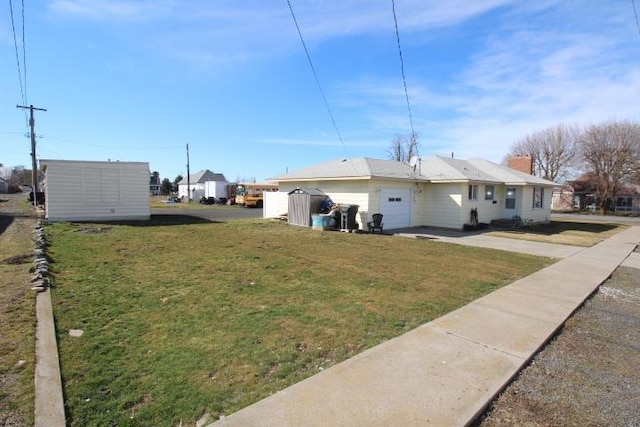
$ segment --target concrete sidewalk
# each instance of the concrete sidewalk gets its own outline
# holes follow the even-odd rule
[[[386,342],[216,422],[211,426],[428,426],[464,426],[473,421],[578,307],[622,263],[634,264],[638,262],[636,255],[629,256],[640,242],[640,227],[635,226],[619,233],[591,248],[582,248],[557,263],[513,283],[427,324]]]

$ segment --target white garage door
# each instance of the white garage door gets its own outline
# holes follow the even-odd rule
[[[380,211],[383,215],[384,230],[409,227],[411,226],[411,207],[412,203],[411,194],[411,190],[407,189],[381,189]]]

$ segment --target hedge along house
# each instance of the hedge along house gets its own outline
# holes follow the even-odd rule
[[[45,195],[45,216],[48,221],[107,221],[130,220],[148,220],[150,216],[149,191],[149,164],[145,162],[118,162],[55,160],[43,160],[39,163],[44,175],[43,187]]]
[[[427,226],[454,229],[463,229],[465,225],[471,223],[471,211],[477,212],[477,221],[483,223],[499,220],[519,218],[527,222],[547,222],[550,216],[551,194],[555,183],[482,159],[462,160],[437,156],[417,159],[410,165],[395,161],[364,158],[336,160],[271,178],[278,183],[279,191],[285,195],[276,199],[278,213],[287,212],[286,195],[297,188],[316,188],[323,191],[336,203],[359,205],[357,220],[362,229],[375,213],[382,213],[385,230],[419,226]]]

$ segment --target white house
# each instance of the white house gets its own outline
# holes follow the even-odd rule
[[[297,188],[316,188],[328,195],[336,203],[359,205],[357,220],[361,227],[371,220],[374,213],[383,213],[384,229],[426,226],[460,229],[471,222],[472,209],[477,213],[477,222],[489,223],[493,220],[518,218],[528,222],[545,222],[549,220],[552,190],[554,183],[483,159],[462,160],[438,156],[433,156],[416,160],[412,165],[395,161],[364,158],[336,160],[271,178],[279,184],[279,196],[271,203],[277,203],[277,208],[269,207],[266,211],[282,214],[287,212],[287,194]]]
[[[45,216],[50,221],[104,221],[127,220],[148,220],[150,216],[149,193],[149,164],[145,162],[113,162],[93,161],[47,160],[42,159],[39,166],[44,175],[43,187],[45,195]]]
[[[207,168],[189,176],[189,179],[183,178],[178,184],[178,197],[183,198],[186,202],[189,192],[191,193],[191,200],[198,202],[201,197],[208,197],[210,192],[215,189],[214,193],[218,194],[222,185],[226,187],[228,183],[223,174],[219,173],[214,173]],[[207,182],[215,182],[218,183],[213,185],[211,184],[207,185]],[[212,193],[211,195],[219,199],[219,197]],[[189,185],[189,191],[187,188]]]

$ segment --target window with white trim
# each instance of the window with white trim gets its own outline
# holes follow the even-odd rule
[[[544,188],[542,187],[534,187],[533,192],[533,208],[543,208],[544,192]]]
[[[485,194],[484,199],[487,200],[493,200],[495,191],[493,185],[485,185]]]
[[[478,186],[479,185],[469,185],[468,190],[468,199],[471,200],[477,200]]]

